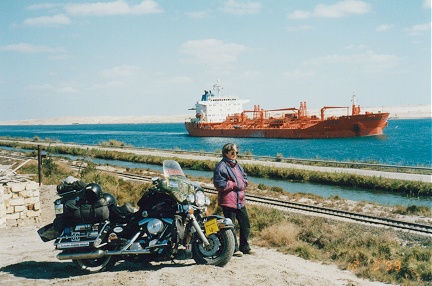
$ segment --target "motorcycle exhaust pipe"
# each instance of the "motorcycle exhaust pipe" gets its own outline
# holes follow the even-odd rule
[[[107,251],[99,250],[98,251],[85,253],[60,253],[57,255],[57,259],[62,260],[66,260],[73,259],[71,260],[82,259],[94,259],[101,258],[107,255]]]
[[[107,251],[99,250],[94,252],[82,253],[61,253],[57,255],[57,259],[62,260],[67,260],[88,259],[96,259],[101,258],[105,256],[131,255],[148,254],[152,253],[151,252],[151,251],[147,249],[143,249],[141,250],[129,250],[111,251]]]

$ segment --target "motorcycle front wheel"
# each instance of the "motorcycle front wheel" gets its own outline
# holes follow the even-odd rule
[[[231,230],[226,229],[210,235],[207,238],[210,244],[207,246],[204,245],[200,239],[196,239],[192,245],[192,254],[193,258],[197,264],[203,264],[219,266],[223,266],[227,264],[231,258],[234,252],[235,244],[234,236]]]
[[[90,273],[103,272],[101,271],[109,270],[115,265],[116,261],[116,259],[112,256],[105,256],[105,257],[94,259],[79,259],[73,260],[74,264],[78,266],[82,271]]]

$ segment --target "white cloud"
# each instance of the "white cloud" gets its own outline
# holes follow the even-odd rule
[[[186,15],[191,18],[204,18],[208,17],[208,12],[206,11],[196,11],[192,12],[187,12]]]
[[[41,26],[62,25],[66,25],[70,24],[70,18],[66,16],[63,14],[57,14],[59,15],[50,16],[46,16],[33,18],[29,18],[25,19],[23,23],[26,25],[33,26]]]
[[[370,5],[365,2],[356,0],[344,0],[332,5],[328,5],[320,4],[316,6],[312,11],[297,10],[290,14],[288,18],[295,19],[303,19],[313,17],[338,18],[347,16],[351,14],[363,14],[367,13],[371,11]]]
[[[69,85],[60,85],[44,84],[41,84],[37,85],[31,85],[27,88],[30,90],[37,91],[50,91],[58,93],[68,94],[77,93],[79,92],[79,90]]]
[[[221,8],[222,11],[228,14],[242,15],[251,14],[256,14],[260,12],[261,10],[261,4],[257,2],[242,2],[233,0],[229,0],[225,2]]]
[[[376,27],[376,31],[381,32],[383,32],[389,30],[393,28],[393,25],[387,24],[384,24],[380,25]]]
[[[346,55],[329,55],[308,60],[303,64],[308,65],[319,65],[340,64],[354,66],[352,65],[362,66],[369,70],[382,70],[392,68],[398,65],[399,59],[396,55],[377,54],[371,51],[366,51],[366,52],[354,54]]]
[[[98,73],[100,77],[104,78],[105,82],[96,83],[89,87],[89,90],[105,90],[129,87],[137,82],[137,78],[142,71],[140,67],[128,65],[117,66],[112,68],[103,70]]]
[[[417,36],[421,35],[426,32],[430,30],[431,30],[431,23],[427,23],[425,24],[421,24],[415,25],[409,28],[404,29],[404,31],[413,36]]]
[[[312,13],[307,11],[297,10],[288,16],[291,19],[306,19],[310,17],[311,17]]]
[[[30,53],[55,53],[61,52],[65,51],[61,48],[54,48],[46,46],[40,45],[35,45],[24,43],[20,43],[18,44],[13,44],[4,46],[0,46],[0,51],[9,51],[13,52]]]
[[[63,6],[63,4],[45,3],[41,3],[37,4],[34,4],[27,7],[27,10],[36,10],[47,9],[51,9]]]
[[[163,12],[162,8],[158,4],[158,3],[152,0],[143,0],[140,4],[134,5],[130,5],[123,0],[116,0],[118,1],[106,2],[92,2],[76,4],[67,4],[65,7],[66,12],[71,15],[77,15],[81,16],[92,15],[100,16],[111,15],[120,15],[137,14],[135,15],[158,13]]]
[[[114,80],[112,81],[110,81],[102,83],[97,83],[88,88],[88,89],[92,91],[97,90],[107,90],[118,88],[124,88],[126,85],[126,83],[122,81]]]
[[[192,56],[194,59],[194,61],[200,64],[205,64],[214,65],[212,64],[221,65],[236,62],[239,54],[246,50],[246,47],[242,45],[231,43],[225,43],[219,40],[213,39],[208,39],[206,40],[192,40],[185,43],[181,45],[180,50],[181,53]]]
[[[368,46],[362,44],[358,45],[354,45],[352,44],[350,45],[344,46],[344,49],[349,50],[351,50],[364,51],[368,49]]]
[[[141,70],[139,67],[127,65],[124,65],[120,66],[114,67],[110,69],[106,69],[100,72],[100,75],[103,77],[113,78],[124,77],[130,77],[135,75]]]
[[[315,74],[315,72],[311,71],[301,71],[295,70],[297,71],[291,71],[285,72],[281,75],[286,78],[293,79],[309,78],[314,76]]]
[[[304,31],[313,29],[313,27],[309,25],[302,25],[298,26],[291,26],[286,28],[287,31],[289,32],[293,32]]]
[[[426,8],[430,8],[428,9],[432,8],[432,2],[431,4],[432,1],[430,0],[424,0],[423,7]]]
[[[243,73],[244,77],[249,78],[256,78],[262,75],[262,72],[261,72],[257,70],[248,70]]]

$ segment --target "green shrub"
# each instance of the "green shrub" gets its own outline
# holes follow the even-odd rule
[[[427,216],[431,216],[431,214],[432,212],[430,207],[426,206],[422,206],[412,205],[406,207],[399,205],[397,205],[393,207],[392,213],[404,215],[410,215]]]

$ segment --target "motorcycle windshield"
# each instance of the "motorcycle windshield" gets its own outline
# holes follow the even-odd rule
[[[162,182],[163,188],[167,191],[180,202],[184,202],[189,194],[195,194],[195,184],[188,179],[185,175],[180,166],[179,163],[173,160],[165,160],[163,163],[163,170],[165,178]]]
[[[166,177],[175,176],[181,176],[185,177],[185,175],[180,166],[179,163],[173,160],[167,160],[163,161],[163,170],[164,174]]]

